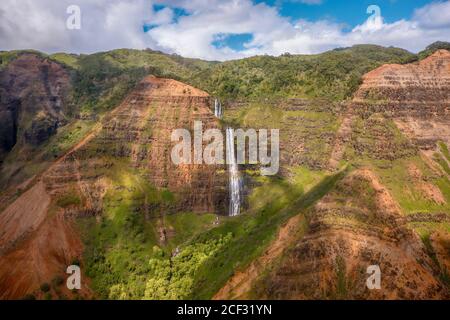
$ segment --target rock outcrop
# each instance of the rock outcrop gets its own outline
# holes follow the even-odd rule
[[[112,112],[106,116],[98,133],[89,141],[67,157],[57,166],[50,170],[45,179],[57,194],[62,186],[64,192],[66,182],[72,180],[72,184],[78,181],[92,187],[100,177],[99,172],[118,161],[131,168],[141,171],[143,177],[156,188],[168,190],[175,195],[176,201],[168,210],[175,212],[182,210],[187,211],[224,213],[227,205],[226,174],[216,174],[224,166],[215,166],[203,164],[195,164],[177,165],[172,162],[171,156],[172,148],[177,142],[170,141],[174,129],[187,129],[191,134],[193,143],[194,121],[202,121],[203,130],[220,128],[219,123],[210,110],[212,101],[207,93],[173,80],[148,77],[142,81],[132,93]]]
[[[449,298],[449,292],[440,281],[438,266],[433,262],[420,238],[407,226],[407,222],[395,201],[373,173],[369,170],[365,169],[355,172],[342,181],[333,192],[324,197],[311,211],[309,232],[285,253],[281,261],[256,286],[258,298],[273,299],[435,299]],[[366,282],[370,275],[367,271],[371,265],[379,266],[381,273],[381,289],[369,289]]]
[[[49,138],[65,120],[65,104],[71,86],[69,73],[60,65],[50,60],[31,53],[24,53],[8,65],[5,69],[0,72],[0,159],[19,142],[29,143],[33,146],[37,146]]]
[[[439,50],[427,58],[417,63],[402,65],[385,65],[366,74],[363,78],[363,82],[359,89],[355,95],[355,101],[379,100],[383,100],[391,102],[401,102],[403,105],[411,103],[424,102],[433,102],[437,104],[450,103],[450,52],[446,50]]]
[[[57,161],[45,172],[30,183],[32,187],[22,195],[0,215],[0,286],[1,298],[19,298],[39,287],[41,283],[48,282],[69,264],[70,260],[81,257],[83,248],[78,234],[73,227],[74,219],[103,214],[103,198],[111,186],[111,176],[120,176],[121,170],[130,172],[158,190],[166,190],[173,195],[173,200],[169,205],[151,206],[146,201],[133,210],[149,219],[154,219],[157,227],[160,215],[181,212],[202,212],[226,214],[228,202],[226,171],[222,165],[190,164],[178,166],[171,162],[171,149],[176,142],[171,141],[172,129],[183,129],[192,131],[194,121],[202,121],[204,130],[211,128],[220,129],[220,124],[210,110],[212,101],[207,93],[173,80],[156,78],[151,76],[143,80],[131,94],[99,123],[88,136]],[[42,260],[47,253],[52,259],[43,264]],[[36,214],[31,214],[29,206],[34,204]],[[114,185],[115,188],[126,188],[121,185]],[[84,293],[89,294],[88,287]],[[9,288],[14,281],[14,286]]]
[[[355,95],[353,105],[355,112],[366,113],[382,112],[393,118],[399,128],[423,149],[435,149],[436,142],[440,140],[450,145],[450,51],[444,50],[438,50],[434,54],[419,62],[405,65],[385,65],[366,74],[363,79],[363,83]]]

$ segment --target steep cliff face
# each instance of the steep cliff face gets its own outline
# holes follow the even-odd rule
[[[353,299],[437,299],[448,298],[448,291],[440,282],[438,268],[428,255],[425,247],[420,239],[407,225],[406,220],[395,201],[376,176],[370,170],[360,170],[349,176],[311,210],[309,231],[300,242],[287,251],[279,266],[259,284],[265,290],[260,290],[261,297],[280,299],[313,299],[330,298]],[[381,273],[381,288],[370,290],[366,283],[369,276],[366,271],[372,265],[379,266]]]
[[[202,164],[177,166],[172,163],[170,155],[175,142],[171,142],[171,134],[173,129],[185,129],[193,131],[193,121],[203,121],[203,129],[221,128],[210,109],[212,102],[207,93],[173,80],[148,77],[115,109],[103,119],[88,136],[31,183],[33,187],[22,195],[1,214],[0,227],[1,232],[0,243],[0,291],[3,298],[18,298],[36,289],[44,282],[48,282],[67,267],[71,260],[81,258],[83,248],[79,236],[73,226],[77,220],[94,216],[104,220],[107,213],[104,204],[104,197],[121,190],[131,193],[130,199],[108,197],[108,206],[115,208],[128,201],[134,206],[125,213],[131,216],[142,216],[159,234],[159,241],[165,242],[170,235],[169,230],[165,230],[163,215],[180,211],[187,212],[226,213],[227,200],[226,176],[221,167]],[[36,203],[35,214],[30,214],[27,206]],[[43,260],[47,254],[53,257],[44,264]],[[91,294],[87,286],[82,295]],[[16,270],[14,274],[10,272],[12,268]],[[52,229],[57,224],[57,230]]]
[[[402,65],[385,65],[371,72],[364,76],[363,83],[354,98],[354,110],[362,112],[383,112],[392,117],[400,129],[409,137],[417,142],[422,149],[434,149],[437,141],[441,140],[450,145],[450,52],[446,50],[438,50],[431,56],[417,63]]]
[[[132,93],[110,114],[104,118],[102,128],[88,142],[62,161],[60,165],[50,171],[48,182],[58,187],[60,180],[60,172],[79,172],[77,179],[86,180],[88,185],[93,178],[90,173],[97,177],[100,168],[112,170],[118,163],[136,171],[150,184],[159,189],[164,189],[174,194],[174,201],[169,206],[174,213],[180,210],[200,212],[225,212],[226,207],[225,176],[217,174],[218,167],[204,164],[195,164],[177,165],[172,162],[171,155],[172,149],[178,142],[171,142],[172,131],[176,129],[185,129],[189,131],[193,140],[194,121],[202,121],[204,131],[212,128],[219,129],[219,123],[210,110],[211,100],[207,93],[173,80],[148,77],[142,81]]]
[[[297,159],[305,158],[304,153],[320,150],[317,146],[327,146],[318,158],[323,162],[330,154],[329,168],[335,170],[350,162],[357,168],[310,210],[291,219],[279,231],[279,235],[259,258],[243,269],[236,270],[235,274],[217,294],[215,298],[230,299],[249,298],[270,299],[448,299],[450,295],[447,278],[450,256],[446,250],[448,246],[449,181],[450,76],[450,52],[442,50],[419,62],[406,65],[385,65],[365,75],[363,83],[352,100],[336,112],[339,121],[331,122],[328,132],[322,135],[314,149],[302,149]],[[367,288],[368,267],[377,265],[381,272],[381,290]],[[281,148],[286,152],[290,145],[301,146],[302,142],[288,143],[294,129],[287,129],[288,139],[281,139]],[[303,119],[291,127],[304,131],[310,124]],[[309,137],[313,138],[320,133],[320,127],[314,127]],[[336,122],[341,123],[334,135],[334,145],[331,149],[326,145],[333,145],[333,130]],[[292,119],[306,118],[304,112],[291,115]],[[314,119],[324,119],[322,115],[315,115]]]
[[[385,100],[391,102],[400,102],[404,104],[418,102],[450,103],[450,97],[449,89],[450,85],[450,52],[446,50],[438,50],[434,54],[423,60],[417,63],[402,65],[385,65],[366,74],[363,78],[363,83],[360,87],[355,96],[356,101],[369,99],[376,100]]]
[[[218,293],[214,298],[223,299],[381,299],[448,299],[450,295],[448,289],[441,281],[439,265],[430,256],[428,250],[416,233],[410,228],[399,206],[377,176],[370,169],[361,169],[352,173],[342,181],[304,216],[300,214],[290,219],[280,230],[278,236],[265,252],[246,269],[236,273]],[[381,281],[379,289],[369,289],[367,282],[373,271],[368,272],[373,265],[379,268]],[[445,249],[446,243],[442,236],[435,238],[441,254]],[[444,261],[449,261],[445,254],[438,256]]]
[[[37,146],[49,138],[65,120],[65,102],[71,86],[69,73],[58,64],[35,54],[27,53],[21,55],[0,72],[0,159],[18,143],[27,143],[33,146]]]

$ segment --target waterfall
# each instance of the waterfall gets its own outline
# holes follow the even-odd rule
[[[217,99],[215,99],[214,112],[216,117],[220,119],[222,118],[223,114],[222,106],[219,100]]]
[[[230,196],[229,209],[229,216],[236,216],[240,214],[241,204],[241,194],[243,182],[240,174],[236,157],[235,153],[234,136],[234,128],[226,128],[226,160],[228,165],[229,177],[229,192]],[[214,109],[215,118],[222,119],[223,115],[223,109],[221,104],[219,100],[215,98]]]
[[[240,214],[241,200],[242,179],[239,171],[235,153],[234,138],[234,128],[226,128],[226,147],[227,161],[229,173],[229,187],[230,197],[229,212],[229,216],[236,216]]]

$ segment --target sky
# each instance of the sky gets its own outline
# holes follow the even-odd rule
[[[49,53],[61,52],[80,53],[90,53],[121,48],[143,49],[147,48],[194,58],[223,61],[256,55],[307,54],[318,53],[339,47],[345,47],[363,43],[400,47],[417,53],[436,40],[450,41],[450,0],[241,0],[21,0],[0,0],[0,50],[33,49]],[[72,11],[74,5],[78,10]]]

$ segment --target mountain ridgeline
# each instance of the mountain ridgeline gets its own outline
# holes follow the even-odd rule
[[[449,43],[437,42],[416,55],[402,49],[362,45],[311,55],[260,56],[220,63],[185,58],[149,50],[117,50],[89,55],[56,54],[48,55],[33,51],[0,52],[0,298],[77,299],[450,299],[450,56]],[[194,121],[202,121],[204,129],[220,129],[224,134],[233,128],[280,129],[280,171],[276,176],[260,177],[258,165],[227,165],[185,164],[177,166],[171,162],[171,131],[180,128],[193,132]],[[82,289],[75,292],[64,287],[65,269],[76,263],[82,270]],[[381,289],[371,291],[366,284],[368,267],[378,266],[382,273]],[[230,184],[239,180],[239,198],[230,193]],[[232,202],[239,210],[229,209]]]

